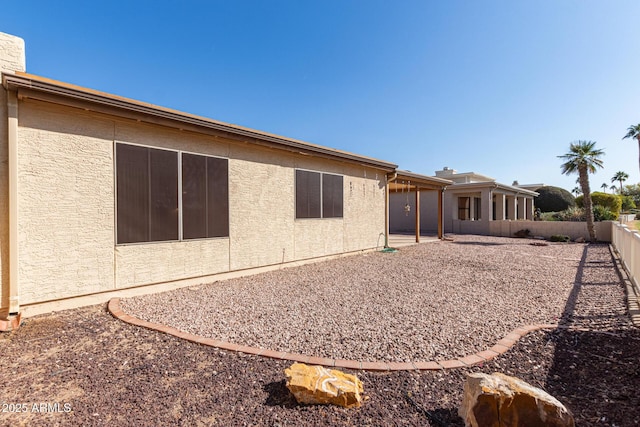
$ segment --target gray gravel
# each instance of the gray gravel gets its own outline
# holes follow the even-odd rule
[[[527,324],[564,322],[579,326],[579,318],[562,318],[563,313],[572,303],[572,290],[586,262],[612,262],[607,245],[591,245],[589,253],[593,260],[586,259],[585,244],[550,244],[546,246],[533,246],[531,240],[478,236],[456,235],[452,242],[443,241],[405,247],[396,253],[370,253],[172,291],[120,300],[124,312],[145,320],[166,324],[184,331],[244,345],[331,358],[392,362],[443,360],[464,356],[489,348],[513,329]],[[618,281],[618,277],[605,277],[597,280]]]

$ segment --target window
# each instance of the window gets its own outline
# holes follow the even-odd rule
[[[116,143],[117,239],[118,244],[216,237],[225,237],[229,235],[228,194],[228,160],[198,155],[183,153],[179,156],[180,152]],[[179,222],[180,194],[182,205],[182,223]],[[179,159],[181,160],[182,178],[180,183],[179,176]]]
[[[466,220],[470,219],[470,198],[468,197],[459,197],[458,200],[458,219],[461,220]]]
[[[296,188],[296,218],[343,218],[343,177],[339,175],[326,174],[302,170],[296,170],[295,186]]]
[[[338,175],[322,174],[322,206],[323,218],[343,218],[343,177]]]
[[[182,179],[183,239],[206,238],[228,236],[228,160],[184,153],[182,153]]]
[[[321,218],[321,174],[319,173],[300,170],[296,170],[296,179],[295,183],[296,189],[296,218]]]
[[[474,220],[480,220],[481,218],[481,198],[475,197],[474,198]]]
[[[178,239],[178,163],[177,152],[120,144],[116,144],[117,174],[117,243],[147,242]]]

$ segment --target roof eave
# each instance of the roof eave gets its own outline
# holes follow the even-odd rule
[[[174,127],[181,128],[180,124],[187,124],[198,128],[213,130],[241,137],[246,142],[253,142],[265,144],[289,151],[319,156],[354,163],[387,171],[394,171],[398,165],[386,161],[358,155],[296,140],[214,120],[133,100],[64,83],[24,73],[3,74],[2,83],[7,90],[18,91],[22,98],[32,98],[52,102],[58,102],[68,105],[75,106],[82,104],[83,108],[91,110],[90,105],[106,107],[115,111],[124,111],[144,117],[158,118],[175,123]],[[157,124],[157,120],[148,120],[152,123]],[[74,102],[62,102],[67,99]]]

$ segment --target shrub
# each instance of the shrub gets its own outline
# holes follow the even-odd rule
[[[536,190],[539,194],[539,196],[535,198],[535,206],[541,210],[541,212],[554,212],[563,211],[571,207],[575,206],[575,199],[571,193],[561,188],[552,186],[543,186]]]
[[[570,237],[566,235],[551,235],[549,240],[553,242],[568,242],[570,241]]]
[[[558,221],[574,221],[578,222],[581,221],[585,221],[585,216],[583,208],[573,207],[568,209],[554,214],[554,219]]]
[[[636,204],[632,196],[623,195],[622,197],[621,195],[622,202],[622,206],[621,208],[623,212],[627,212],[637,208]]]
[[[560,220],[557,218],[557,212],[546,212],[541,214],[541,220],[544,221],[556,221]]]
[[[622,200],[620,196],[615,194],[610,194],[599,192],[593,192],[591,195],[593,205],[595,210],[595,206],[599,205],[609,209],[615,216],[616,219],[620,212],[622,205]],[[584,197],[581,195],[576,198],[576,202],[577,206],[582,207],[584,206]]]
[[[610,209],[601,205],[595,205],[593,211],[594,217],[594,221],[599,221],[616,220],[619,216],[610,211]]]

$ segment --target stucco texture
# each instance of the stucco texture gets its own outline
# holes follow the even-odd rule
[[[18,156],[19,232],[19,292],[22,305],[106,291],[210,276],[221,273],[375,248],[384,243],[384,172],[346,162],[303,155],[190,131],[184,131],[27,99],[19,103]],[[199,240],[120,245],[115,244],[115,196],[114,141],[229,158],[229,237]],[[300,220],[295,218],[295,168],[300,168],[343,175],[344,218]],[[0,211],[0,236],[6,233],[5,203]],[[6,185],[4,180],[0,187],[0,203],[5,196]],[[0,149],[0,156],[6,156],[6,141]],[[2,163],[0,173],[6,173],[6,164]]]
[[[61,298],[111,289],[113,285],[114,210],[113,159],[112,140],[114,123],[86,116],[71,109],[54,109],[44,104],[29,102],[19,102],[18,152],[18,227],[19,291],[21,304]]]
[[[7,137],[8,133],[7,124],[7,94],[5,89],[0,86],[0,307],[9,307],[9,200],[8,179],[9,175],[8,170],[8,142]]]

